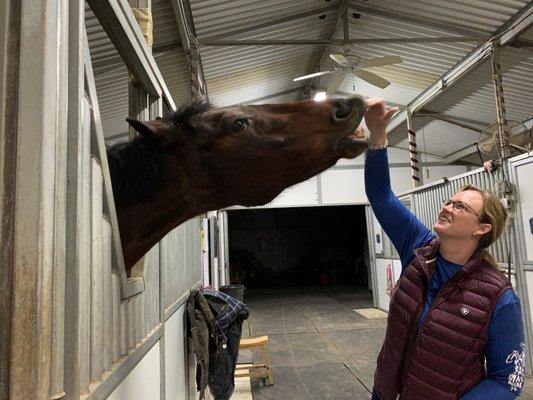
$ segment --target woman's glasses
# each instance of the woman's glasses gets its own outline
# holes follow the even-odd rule
[[[451,199],[448,199],[443,201],[444,206],[448,206],[452,205],[453,210],[460,212],[468,212],[473,214],[479,218],[481,220],[482,220],[482,216],[466,203],[462,201],[458,200],[459,201],[455,201]]]

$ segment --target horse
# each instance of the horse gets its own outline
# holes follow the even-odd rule
[[[167,117],[145,122],[130,119],[126,121],[140,134],[131,141],[107,148],[108,160],[125,263],[128,273],[138,260],[170,231],[188,219],[207,212],[235,205],[250,206],[262,205],[271,201],[286,188],[308,179],[332,166],[341,158],[355,158],[366,149],[366,139],[356,132],[368,105],[362,96],[355,96],[345,99],[331,99],[321,102],[310,100],[291,103],[237,106],[215,109],[207,101],[196,101]]]

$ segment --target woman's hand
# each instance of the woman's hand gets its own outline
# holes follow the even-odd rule
[[[368,100],[368,107],[364,117],[367,128],[368,127],[370,134],[368,142],[375,146],[382,145],[386,142],[387,136],[386,129],[392,117],[399,109],[398,107],[387,107],[384,100],[380,98],[372,98]]]

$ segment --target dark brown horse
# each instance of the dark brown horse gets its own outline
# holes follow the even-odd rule
[[[171,230],[188,219],[205,212],[235,205],[253,206],[268,203],[286,188],[311,177],[335,164],[339,158],[354,158],[363,152],[367,142],[354,133],[366,110],[366,102],[362,97],[356,96],[348,99],[328,100],[323,102],[307,101],[285,104],[246,106],[212,109],[207,103],[197,102],[165,119],[143,122],[127,120],[141,135],[129,143],[114,146],[108,149],[108,157],[126,267],[128,271],[147,251]]]

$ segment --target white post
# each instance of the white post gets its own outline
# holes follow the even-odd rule
[[[203,285],[209,285],[211,281],[210,277],[209,262],[210,258],[209,253],[209,221],[207,217],[203,217],[201,220],[201,256],[203,271]]]
[[[229,277],[228,236],[228,220],[226,211],[218,211],[218,225],[219,237],[218,244],[219,248],[218,252],[219,256],[219,264],[220,286],[226,285],[230,283]]]

